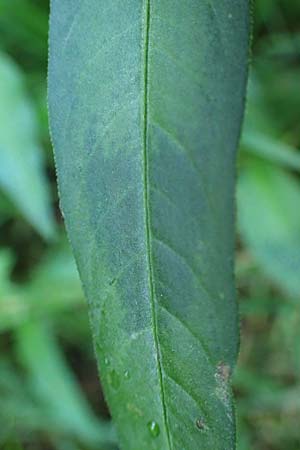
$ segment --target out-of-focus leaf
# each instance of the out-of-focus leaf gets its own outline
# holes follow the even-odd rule
[[[47,327],[40,323],[31,321],[21,326],[17,331],[17,348],[20,360],[30,375],[29,379],[33,390],[41,402],[47,405],[47,414],[51,420],[61,421],[65,431],[76,435],[85,442],[96,442],[100,445],[115,442],[114,432],[111,424],[98,421],[90,409],[72,373],[68,367],[53,336]]]
[[[267,36],[261,40],[259,48],[260,52],[260,58],[268,59],[268,61],[280,61],[284,63],[288,62],[299,55],[300,45],[300,33],[285,33],[275,33]]]
[[[39,308],[40,298],[44,297],[45,311],[52,309],[52,311],[59,310],[62,308],[70,307],[81,304],[83,300],[83,293],[77,269],[69,246],[62,245],[61,247],[53,248],[51,253],[47,254],[42,262],[33,272],[29,283],[27,283],[26,292],[33,308]]]
[[[26,284],[19,286],[11,282],[10,278],[10,274],[12,262],[12,257],[10,253],[6,251],[1,251],[0,256],[0,331],[2,331],[17,327],[31,317],[40,318],[66,310],[70,310],[79,305],[83,304],[83,296],[78,274],[73,258],[69,250],[63,247],[57,249],[45,257],[36,270],[32,273],[31,278]]]
[[[249,152],[254,154],[265,158],[271,161],[279,164],[284,167],[295,170],[300,171],[300,152],[292,147],[266,134],[253,131],[247,130],[243,133],[241,147]]]
[[[241,171],[238,186],[238,206],[239,228],[242,238],[266,273],[284,289],[292,295],[299,297],[300,293],[300,202],[300,186],[298,181],[292,176],[282,170],[267,163],[253,158],[253,160],[247,162]]]
[[[298,385],[290,387],[287,387],[273,380],[271,376],[266,377],[261,374],[249,371],[242,368],[240,368],[236,371],[235,378],[235,386],[242,391],[248,391],[250,395],[239,402],[240,412],[242,415],[248,414],[255,410],[258,413],[264,413],[270,411],[275,412],[286,412],[286,413],[294,411],[300,412],[300,386]]]
[[[5,48],[12,49],[18,52],[24,53],[29,56],[24,62],[30,66],[39,64],[39,70],[45,69],[46,65],[47,43],[48,13],[46,8],[41,7],[41,1],[36,2],[31,0],[1,0],[0,5],[0,19],[1,43]],[[40,67],[42,62],[44,62],[44,66]]]
[[[288,370],[290,370],[292,365],[297,378],[300,380],[300,312],[299,303],[296,301],[284,305],[277,314],[272,338],[273,338],[274,346],[277,349],[280,345],[286,348],[285,356],[289,356],[291,362],[286,365]]]
[[[59,415],[49,413],[49,405],[47,401],[41,400],[40,396],[35,397],[32,392],[35,379],[27,379],[16,372],[16,368],[8,361],[1,358],[0,363],[0,449],[11,450],[11,442],[18,442],[18,437],[21,439],[27,436],[38,436],[41,432],[51,441],[55,443],[58,449],[63,449],[82,450],[82,445],[79,440],[84,437],[75,428],[70,429],[70,421],[64,422]],[[85,440],[85,444],[90,448],[100,450],[113,450],[112,444],[102,445],[98,434],[96,438],[90,436]],[[101,434],[101,426],[98,421],[96,433]],[[73,411],[71,417],[75,416]]]
[[[249,450],[251,447],[251,442],[249,430],[247,426],[245,426],[240,415],[238,415],[237,418],[237,450]]]
[[[277,298],[270,298],[261,297],[257,298],[250,298],[240,303],[240,313],[242,317],[249,317],[256,316],[263,317],[275,313],[281,300]]]
[[[43,325],[45,315],[62,308],[67,308],[73,306],[74,302],[82,299],[80,286],[74,262],[70,254],[65,251],[56,252],[55,259],[59,264],[54,264],[54,257],[49,257],[34,274],[32,281],[21,288],[10,280],[10,273],[12,265],[12,258],[10,253],[3,250],[0,254],[0,293],[1,331],[9,327],[13,327],[17,338],[17,344],[20,360],[28,372],[28,381],[32,389],[27,388],[16,376],[11,376],[7,367],[0,365],[0,411],[3,411],[4,416],[0,413],[0,441],[8,437],[4,430],[15,429],[16,433],[26,431],[36,432],[40,430],[54,435],[58,434],[69,436],[74,436],[99,447],[106,442],[111,443],[113,439],[113,432],[109,424],[100,424],[91,412],[53,337]],[[36,401],[32,397],[32,391],[36,396]],[[63,284],[61,277],[65,278]]]
[[[7,55],[0,53],[0,186],[14,202],[25,218],[46,238],[51,238],[54,234],[54,222],[51,208],[49,191],[46,178],[44,174],[42,152],[39,144],[35,112],[25,90],[23,76],[19,68]]]
[[[256,82],[258,82],[260,87],[260,99],[256,98],[256,115],[263,116],[258,112],[263,111],[264,116],[262,121],[267,120],[271,126],[268,130],[271,136],[275,136],[280,137],[286,133],[291,133],[291,142],[297,146],[299,145],[298,134],[298,114],[300,106],[300,96],[296,94],[299,89],[300,66],[293,61],[287,64],[277,60],[270,64],[270,59],[262,55],[254,70],[256,78]],[[256,131],[261,130],[264,125],[257,121],[255,123]],[[250,102],[253,102],[250,96]]]
[[[248,133],[254,130],[262,132],[268,135],[273,132],[274,126],[272,120],[272,116],[270,117],[265,100],[265,86],[261,82],[258,75],[253,68],[250,72],[249,80],[247,90],[247,99],[245,115],[245,119],[243,127],[243,134]]]
[[[17,210],[13,202],[9,199],[5,193],[0,190],[0,226],[8,219],[12,216],[18,215],[17,214]]]
[[[2,450],[23,450],[24,448],[21,444],[16,438],[12,438],[11,440],[8,440],[8,442],[6,442],[2,448]]]
[[[32,432],[38,429],[46,429],[47,423],[46,417],[41,412],[30,396],[28,389],[26,384],[15,371],[11,364],[7,361],[1,358],[0,363],[0,449],[12,435],[24,431]],[[48,424],[49,428],[51,428],[50,422]]]

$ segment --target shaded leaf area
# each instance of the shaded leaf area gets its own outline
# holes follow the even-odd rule
[[[243,111],[248,54],[248,4],[243,1],[232,7],[232,2],[158,1],[146,2],[92,2],[84,4],[53,1],[50,28],[50,66],[49,71],[50,115],[63,211],[89,305],[92,326],[103,385],[124,449],[164,449],[233,448],[235,439],[234,419],[229,380],[237,355],[237,318],[233,276],[235,156]]]

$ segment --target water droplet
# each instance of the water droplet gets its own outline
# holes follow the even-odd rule
[[[106,358],[105,356],[104,361],[105,366],[109,366],[110,362],[109,358],[107,356]]]
[[[150,432],[151,436],[155,438],[159,436],[160,432],[160,428],[156,421],[150,421],[147,425]]]
[[[201,431],[206,431],[208,428],[206,424],[204,419],[202,418],[198,418],[196,421],[196,427]]]
[[[111,386],[116,390],[120,387],[120,378],[116,371],[115,370],[111,370],[108,375],[108,381]]]
[[[111,286],[115,284],[117,280],[118,279],[114,278],[109,281],[109,285]]]
[[[233,16],[230,12],[228,15],[229,20],[230,19],[234,18],[233,17]]]
[[[127,369],[124,373],[124,377],[127,381],[128,380],[130,379],[130,373]]]

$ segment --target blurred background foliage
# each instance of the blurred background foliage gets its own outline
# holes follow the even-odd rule
[[[0,448],[8,450],[36,449],[79,450],[103,450],[115,448],[115,437],[98,380],[88,323],[86,307],[59,211],[53,159],[48,129],[46,95],[48,0],[0,0]],[[254,29],[251,73],[248,94],[246,118],[239,154],[238,203],[237,275],[241,320],[241,347],[239,363],[234,382],[237,399],[238,423],[238,450],[300,450],[300,160],[300,3],[294,0],[257,0],[254,9]]]

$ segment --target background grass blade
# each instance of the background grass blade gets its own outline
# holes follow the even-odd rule
[[[14,203],[27,220],[34,226],[41,235],[48,239],[54,236],[55,228],[50,202],[50,194],[43,169],[43,156],[38,139],[37,121],[34,109],[25,91],[23,75],[17,65],[6,55],[0,52],[0,186]]]
[[[32,321],[19,327],[17,335],[18,356],[20,361],[29,373],[31,384],[31,388],[34,392],[37,400],[43,404],[45,408],[45,412],[49,417],[49,422],[63,424],[63,429],[66,434],[75,433],[80,440],[84,441],[89,441],[96,444],[102,448],[104,444],[109,444],[114,442],[114,435],[111,424],[99,423],[94,416],[81,392],[77,383],[67,365],[62,354],[49,329],[44,323],[35,323]]]
[[[242,170],[239,181],[238,192],[239,214],[239,228],[242,236],[266,273],[292,296],[299,299],[300,287],[300,280],[298,272],[300,265],[300,256],[299,252],[300,242],[300,209],[294,206],[300,203],[300,188],[293,175],[286,173],[281,169],[275,166],[269,165],[263,160],[252,158]]]

